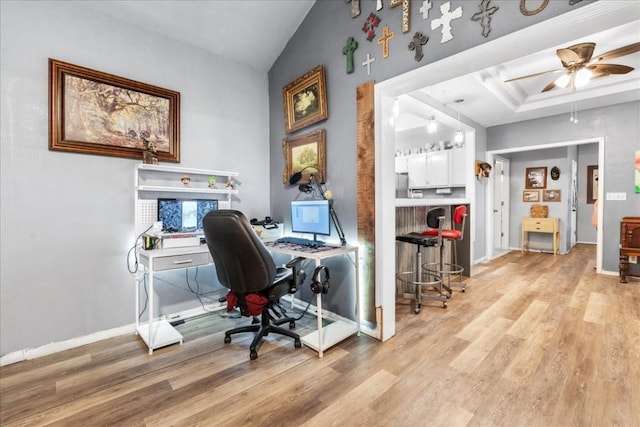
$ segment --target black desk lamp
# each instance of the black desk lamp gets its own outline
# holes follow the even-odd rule
[[[299,192],[310,193],[313,191],[313,185],[315,184],[322,198],[329,201],[329,205],[330,215],[335,227],[342,246],[348,245],[340,222],[333,206],[333,200],[327,198],[326,194],[320,182],[316,180],[315,175],[311,173],[309,183],[298,185]],[[309,168],[318,169],[314,166],[306,166],[306,167],[292,175],[289,180],[289,185],[294,185],[299,182],[302,177],[302,172]]]

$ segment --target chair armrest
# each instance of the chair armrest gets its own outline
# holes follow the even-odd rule
[[[300,268],[300,263],[306,259],[302,257],[297,257],[289,261],[285,266],[292,270],[292,275],[293,275],[290,286],[289,293],[293,294],[297,292],[297,288],[302,285],[306,277],[306,272]]]

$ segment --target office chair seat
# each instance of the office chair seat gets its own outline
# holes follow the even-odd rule
[[[251,325],[235,328],[225,332],[224,343],[230,343],[232,334],[244,332],[256,332],[250,347],[250,358],[254,361],[258,356],[258,349],[264,337],[273,332],[293,338],[295,348],[301,348],[300,335],[279,326],[288,323],[291,330],[295,327],[295,319],[287,316],[278,304],[280,298],[296,290],[295,271],[301,259],[296,259],[287,264],[288,268],[276,267],[270,254],[245,217],[241,212],[233,210],[216,210],[208,213],[203,219],[203,232],[215,265],[217,277],[221,284],[231,290],[229,297],[233,297],[243,316],[260,316],[260,321]]]

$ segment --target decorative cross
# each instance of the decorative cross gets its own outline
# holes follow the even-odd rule
[[[358,48],[358,44],[353,37],[348,37],[346,44],[343,48],[343,54],[347,56],[346,71],[348,75],[354,72],[354,51]]]
[[[351,3],[351,14],[352,18],[355,18],[360,15],[361,11],[360,4],[360,0],[345,0],[345,3]]]
[[[383,8],[383,5],[382,0],[377,0],[376,6],[376,10],[379,11]],[[581,0],[577,0],[579,1]]]
[[[411,52],[415,50],[415,60],[420,61],[423,57],[423,51],[422,46],[428,42],[429,38],[420,32],[416,32],[413,37],[412,41],[409,43],[408,48]]]
[[[394,38],[395,34],[394,32],[390,32],[387,24],[383,29],[383,34],[377,41],[378,44],[383,46],[383,58],[385,58],[386,59],[389,55],[389,48],[388,44],[390,39]]]
[[[375,36],[375,29],[379,24],[381,20],[378,16],[373,13],[371,13],[365,22],[364,27],[363,25],[362,31],[366,33],[368,41],[372,41]]]
[[[430,9],[431,9],[433,5],[432,4],[430,0],[425,0],[422,6],[419,10],[422,15],[422,19],[424,20],[428,19]]]
[[[496,6],[492,7],[490,4],[491,0],[482,0],[480,6],[480,11],[472,15],[471,20],[477,22],[479,21],[483,29],[481,34],[486,38],[489,34],[491,30],[491,16],[500,8]]]
[[[431,21],[431,30],[435,30],[437,27],[442,26],[442,31],[441,29],[442,36],[441,43],[444,43],[454,38],[451,32],[451,21],[454,19],[459,19],[462,15],[462,7],[460,6],[456,9],[450,12],[451,2],[447,2],[440,6],[441,18],[435,19]]]
[[[392,9],[402,4],[402,32],[405,33],[409,31],[410,25],[410,0],[389,0],[389,4]]]
[[[362,64],[362,66],[366,66],[367,68],[367,75],[370,76],[370,73],[371,63],[375,62],[375,58],[371,57],[369,53],[367,53],[367,59]]]

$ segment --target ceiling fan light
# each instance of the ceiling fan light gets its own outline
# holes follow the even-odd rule
[[[581,68],[583,69],[578,70],[576,74],[575,81],[575,86],[578,87],[582,87],[586,85],[589,81],[593,74],[591,71],[585,68]]]
[[[435,117],[431,116],[427,118],[427,131],[429,134],[433,134],[437,132],[438,127],[438,123],[436,122]]]
[[[562,88],[565,88],[568,84],[570,80],[570,75],[568,74],[563,74],[554,81],[555,85]]]

